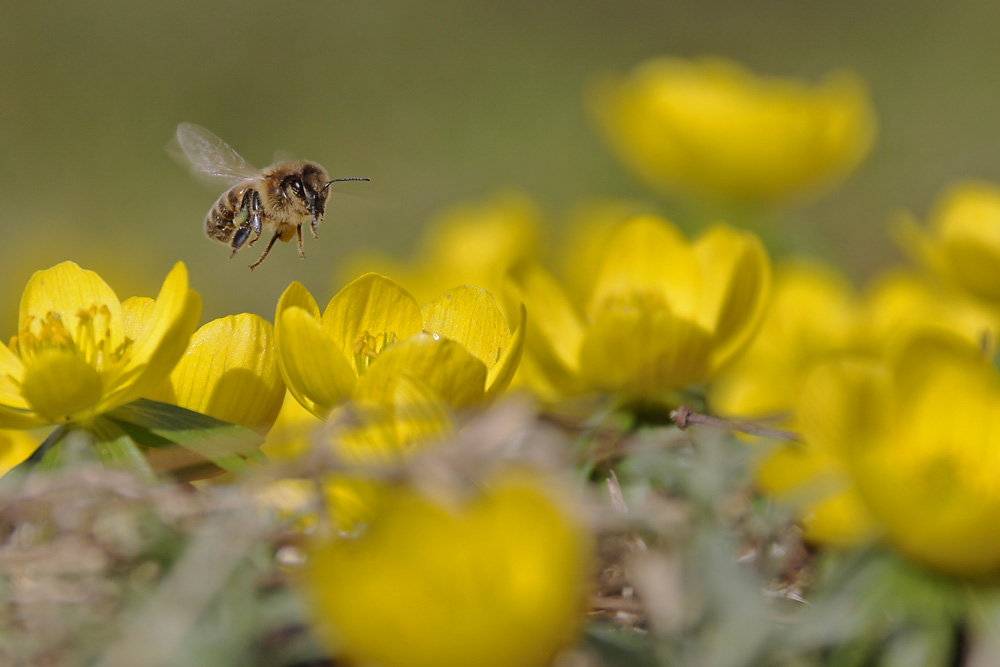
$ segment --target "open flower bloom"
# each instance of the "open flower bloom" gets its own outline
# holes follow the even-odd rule
[[[977,575],[1000,573],[1000,536],[994,528],[1000,508],[1000,375],[980,351],[960,338],[937,332],[910,340],[886,364],[869,358],[850,357],[832,360],[817,367],[804,385],[799,414],[807,444],[838,454],[845,474],[842,485],[854,487],[877,531],[903,554],[925,565],[956,575]]]
[[[332,408],[349,399],[392,407],[400,377],[411,376],[436,394],[446,405],[457,408],[475,405],[498,395],[508,386],[519,361],[523,344],[523,326],[512,333],[491,295],[479,288],[463,286],[442,294],[421,309],[409,293],[393,281],[377,274],[367,274],[355,280],[333,297],[322,314],[313,298],[300,283],[292,283],[279,300],[275,319],[278,356],[282,374],[292,395],[316,416],[325,416]]]
[[[921,229],[911,217],[902,218],[899,231],[902,243],[922,261],[938,273],[971,294],[996,304],[1000,303],[1000,188],[980,181],[957,184],[938,201],[931,214],[928,229]]]
[[[33,274],[22,295],[17,335],[8,347],[0,347],[0,428],[19,428],[84,421],[144,396],[163,382],[185,350],[200,314],[200,297],[188,288],[187,273],[183,263],[176,264],[167,276],[139,336],[130,337],[125,315],[117,296],[99,276],[69,261]]]
[[[403,486],[392,489],[368,529],[358,539],[314,540],[301,582],[310,605],[317,634],[337,653],[361,664],[377,664],[386,667],[443,667],[475,665],[483,667],[541,667],[549,664],[557,650],[572,641],[580,625],[590,564],[589,544],[585,534],[539,481],[524,474],[508,473],[492,480],[479,496],[451,504],[435,501]]]
[[[621,159],[648,183],[663,190],[701,198],[720,199],[735,203],[780,204],[801,194],[827,188],[847,175],[868,152],[875,133],[875,118],[864,87],[857,77],[843,71],[832,74],[815,87],[794,79],[758,77],[732,61],[716,58],[688,61],[660,57],[641,63],[624,79],[609,78],[596,87],[592,105],[602,130]]]
[[[758,237],[720,225],[710,229],[694,242],[688,242],[672,224],[652,216],[639,216],[622,223],[608,239],[588,302],[582,312],[576,310],[558,283],[540,267],[522,264],[511,272],[507,293],[516,303],[524,303],[533,323],[528,333],[523,367],[526,381],[540,396],[553,397],[589,392],[615,392],[634,399],[654,399],[659,392],[684,388],[707,380],[748,343],[761,320],[770,290],[770,264]]]

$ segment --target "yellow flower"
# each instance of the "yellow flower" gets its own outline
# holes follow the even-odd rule
[[[167,276],[140,336],[128,336],[128,324],[117,296],[98,275],[69,261],[33,274],[22,295],[17,335],[8,347],[0,347],[0,428],[28,428],[39,425],[85,421],[146,395],[165,379],[185,350],[200,313],[200,297],[188,288],[186,269],[182,263],[176,264]]]
[[[388,406],[394,405],[398,379],[411,375],[452,407],[467,407],[494,397],[508,386],[519,361],[523,340],[522,327],[512,333],[491,295],[478,288],[462,286],[443,294],[421,308],[409,293],[392,280],[376,274],[367,274],[354,281],[332,298],[322,315],[314,299],[300,283],[292,283],[282,296],[276,311],[276,345],[282,374],[292,395],[314,414],[321,417],[348,398]]]
[[[343,275],[352,277],[375,268],[378,273],[391,276],[403,283],[419,302],[425,302],[456,285],[467,284],[479,286],[494,294],[499,293],[505,271],[516,262],[538,257],[540,214],[532,201],[522,193],[505,191],[481,201],[456,205],[442,212],[432,220],[413,259],[403,263],[375,255],[362,256],[347,264]]]
[[[837,453],[846,464],[847,484],[853,483],[878,527],[888,541],[908,557],[941,571],[961,575],[979,575],[1000,572],[1000,534],[995,529],[1000,500],[1000,374],[976,348],[957,337],[936,334],[915,339],[888,363],[858,358],[837,359],[819,366],[805,383],[799,414],[808,444]]]
[[[608,79],[596,87],[592,105],[602,130],[621,159],[648,183],[660,189],[698,198],[715,198],[737,203],[780,204],[800,195],[823,190],[843,179],[867,154],[875,133],[875,118],[863,85],[856,76],[845,72],[832,73],[822,84],[811,86],[797,80],[774,77],[759,78],[736,63],[716,57],[695,61],[660,58],[641,63],[625,79]]]
[[[921,230],[912,218],[906,217],[900,223],[901,242],[921,260],[942,275],[973,295],[994,303],[1000,303],[1000,189],[990,184],[979,182],[965,182],[953,187],[940,198],[931,214],[928,231]]]
[[[315,629],[332,651],[359,663],[406,667],[540,667],[549,664],[557,650],[572,641],[581,621],[590,560],[587,538],[535,478],[510,473],[497,479],[479,496],[454,506],[436,502],[404,487],[394,489],[365,533],[357,539],[314,542],[301,583],[311,605]]]
[[[507,295],[517,303],[524,303],[533,323],[528,332],[523,366],[526,381],[541,395],[549,398],[591,391],[615,392],[634,399],[655,399],[659,392],[683,388],[707,380],[748,343],[762,317],[770,287],[770,265],[762,245],[755,236],[718,225],[690,244],[672,224],[652,216],[637,216],[619,226],[609,238],[599,266],[595,267],[594,285],[582,314],[573,307],[560,285],[540,267],[524,264],[511,272]]]
[[[916,332],[933,328],[962,336],[972,345],[980,345],[986,331],[996,330],[997,316],[910,273],[894,270],[876,278],[862,301],[843,277],[829,268],[799,261],[781,265],[776,272],[774,295],[758,335],[748,349],[710,387],[709,402],[715,412],[726,416],[755,419],[784,418],[773,425],[795,431],[801,428],[792,417],[805,380],[816,363],[833,354],[854,350],[878,356],[890,353]],[[762,456],[756,480],[764,491],[800,506],[801,522],[809,541],[848,547],[870,537],[873,522],[846,474],[848,462],[844,450],[809,443],[801,447],[778,447]]]

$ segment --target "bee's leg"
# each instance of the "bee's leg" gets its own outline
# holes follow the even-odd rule
[[[270,239],[263,253],[260,257],[254,264],[250,265],[251,270],[255,268],[261,264],[264,260],[270,251],[272,247],[276,241],[280,236],[280,232],[275,232]]]
[[[244,224],[237,228],[236,232],[234,234],[231,245],[232,249],[231,258],[237,253],[246,242],[250,234],[250,227]]]
[[[258,191],[252,188],[247,191],[250,195],[249,210],[249,221],[255,235],[254,239],[249,242],[251,246],[262,236],[262,225],[263,209],[260,201],[260,197]]]
[[[254,215],[252,209],[253,198],[258,195],[253,188],[248,188],[244,193],[240,206],[234,219],[242,219],[233,236],[231,244],[232,249],[231,258],[239,251],[247,241],[252,230],[256,231],[253,221]],[[252,245],[256,238],[249,243]],[[256,237],[260,236],[259,230]],[[258,219],[257,223],[259,226],[260,222]]]
[[[297,227],[297,234],[298,250],[300,258],[306,258],[303,247],[302,226],[300,223]]]

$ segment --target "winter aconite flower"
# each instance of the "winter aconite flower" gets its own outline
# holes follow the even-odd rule
[[[652,216],[637,216],[618,226],[606,242],[587,302],[578,311],[555,279],[536,265],[522,265],[511,272],[507,295],[517,303],[524,303],[532,320],[527,339],[523,368],[526,382],[542,396],[555,397],[588,392],[613,392],[631,399],[654,400],[660,392],[682,389],[707,380],[748,343],[762,318],[770,289],[770,263],[758,237],[719,224],[691,243],[671,224]]]
[[[542,667],[549,664],[557,650],[572,641],[580,624],[590,560],[587,541],[579,527],[537,480],[509,473],[488,483],[484,492],[468,500],[449,503],[431,499],[407,488],[392,489],[368,528],[358,539],[314,540],[302,581],[318,634],[336,652],[358,663],[389,667]]]
[[[139,335],[129,336],[129,325],[117,296],[99,276],[68,261],[32,275],[21,297],[17,334],[8,346],[0,349],[0,428],[26,428],[43,424],[61,424],[85,421],[144,396],[163,382],[186,349],[200,313],[200,297],[188,288],[187,273],[182,262],[172,267]]]
[[[475,287],[459,287],[439,296],[421,309],[413,297],[394,281],[377,274],[367,274],[354,281],[333,297],[322,314],[313,298],[300,283],[293,283],[280,298],[276,314],[277,349],[282,374],[292,395],[318,417],[349,398],[388,406],[395,402],[396,384],[403,375],[415,378],[451,407],[468,407],[495,396],[509,384],[520,358],[523,338],[522,328],[512,333],[490,294]]]
[[[1000,572],[1000,536],[994,528],[1000,507],[1000,374],[976,347],[946,333],[917,337],[887,363],[865,358],[850,357],[828,361],[812,372],[802,391],[799,415],[806,443],[840,455],[845,475],[838,484],[854,486],[879,531],[901,552],[920,563],[956,575],[979,575]],[[801,489],[801,494],[815,494],[839,482],[828,475],[825,486],[814,479]]]
[[[993,185],[980,182],[967,182],[955,186],[939,200],[931,214],[928,229],[922,231],[912,219],[906,217],[901,226],[903,240],[919,258],[940,274],[971,294],[994,303],[1000,303],[1000,189]]]
[[[808,193],[827,188],[847,175],[867,153],[875,133],[874,115],[865,90],[858,78],[844,71],[832,74],[815,86],[794,79],[758,77],[736,63],[719,58],[688,61],[660,57],[640,64],[627,77],[606,79],[594,90],[593,107],[602,130],[621,159],[648,183],[660,189],[692,197],[762,205],[779,204]]]

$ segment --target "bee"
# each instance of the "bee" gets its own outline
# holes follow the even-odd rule
[[[308,161],[281,161],[262,170],[253,167],[225,142],[204,128],[190,123],[182,123],[177,128],[176,139],[192,171],[197,175],[224,180],[232,187],[221,195],[206,215],[203,228],[209,238],[231,246],[231,258],[245,245],[252,246],[260,239],[265,229],[272,233],[261,256],[250,268],[254,269],[262,263],[277,240],[289,242],[293,236],[297,236],[299,257],[305,258],[302,241],[302,226],[308,222],[314,238],[318,238],[317,227],[323,219],[330,185],[338,181],[371,180],[359,177],[329,179],[322,165]]]

